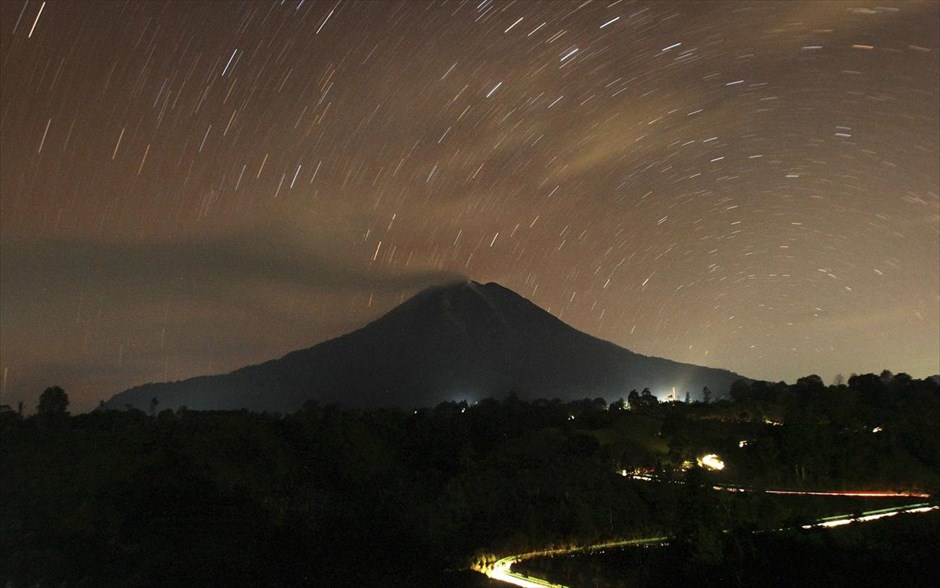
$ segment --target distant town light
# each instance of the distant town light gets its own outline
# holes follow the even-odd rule
[[[883,429],[881,426],[877,426],[873,428],[871,432],[874,433],[879,433],[883,431]]]
[[[749,445],[749,440],[745,439],[746,440],[740,440],[739,443],[739,448],[743,448]]]
[[[620,475],[635,480],[639,480],[651,482],[656,480],[653,469],[637,467],[632,470],[622,469],[617,472]]]

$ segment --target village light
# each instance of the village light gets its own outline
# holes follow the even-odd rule
[[[710,470],[723,470],[725,466],[724,462],[715,454],[707,454],[697,459],[698,465]]]

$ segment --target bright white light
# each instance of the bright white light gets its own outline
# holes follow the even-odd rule
[[[494,563],[493,568],[485,574],[489,577],[494,580],[526,588],[541,588],[555,586],[556,585],[537,578],[529,579],[511,571],[512,564],[515,563],[516,557],[508,557]]]
[[[698,465],[710,470],[723,470],[725,466],[724,462],[715,454],[707,454],[697,459]]]

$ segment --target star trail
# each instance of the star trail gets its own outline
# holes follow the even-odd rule
[[[131,385],[226,371],[333,338],[378,317],[423,287],[461,277],[508,286],[578,329],[636,351],[774,381],[889,369],[919,377],[940,373],[940,10],[938,2],[676,2],[580,1],[354,2],[101,2],[0,2],[0,163],[3,404],[32,403],[45,386],[61,384],[81,411]]]

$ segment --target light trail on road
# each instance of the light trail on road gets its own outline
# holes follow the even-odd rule
[[[887,517],[894,516],[901,513],[924,513],[940,509],[940,506],[927,503],[922,503],[903,507],[895,507],[864,512],[857,516],[853,515],[841,515],[820,519],[815,523],[803,525],[802,529],[808,529],[821,527],[828,528],[845,525],[855,522],[868,522]]]
[[[486,573],[489,578],[524,588],[568,588],[560,584],[555,584],[543,579],[537,578],[531,578],[515,573],[510,570],[511,566],[516,560],[512,557],[497,561],[494,565],[492,570]]]
[[[553,583],[545,579],[518,574],[510,570],[513,564],[538,557],[550,557],[560,555],[568,555],[579,552],[586,553],[607,549],[644,545],[663,544],[668,543],[668,536],[607,542],[588,546],[550,549],[507,556],[488,566],[473,567],[474,570],[484,574],[492,579],[524,588],[568,588],[564,585]],[[863,523],[901,514],[917,514],[940,510],[940,506],[928,502],[863,512],[858,515],[838,515],[819,519],[814,523],[800,526],[804,529],[821,528],[830,528],[850,524],[854,522]],[[887,493],[881,492],[859,493],[828,492],[824,493],[779,491],[773,493],[791,493],[830,496],[895,497],[909,497],[920,496],[915,493]],[[776,529],[781,532],[786,529]]]
[[[912,491],[871,490],[798,490],[776,489],[763,489],[732,484],[716,484],[711,487],[715,490],[734,492],[763,492],[768,494],[787,495],[830,496],[858,497],[863,498],[921,498],[930,499],[932,494]],[[631,473],[621,469],[620,475],[633,480],[649,482],[664,482],[655,475],[647,473]],[[685,484],[683,480],[672,480],[668,483]]]
[[[492,579],[525,588],[569,588],[560,584],[556,584],[544,579],[519,574],[511,571],[511,566],[518,562],[539,557],[550,557],[560,555],[567,555],[578,552],[588,552],[632,546],[662,544],[668,541],[668,537],[664,536],[657,537],[612,541],[586,546],[580,546],[542,550],[507,556],[497,561],[488,567],[484,566],[473,567],[474,570],[484,574]]]
[[[931,494],[902,491],[898,492],[888,491],[799,491],[777,490],[763,490],[768,494],[792,495],[831,496],[861,497],[866,498],[930,498]]]
[[[625,539],[577,547],[562,547],[555,549],[547,549],[514,555],[510,555],[498,560],[489,567],[473,567],[475,571],[485,574],[490,579],[525,588],[569,588],[563,584],[555,584],[544,579],[518,574],[512,571],[512,564],[538,557],[552,557],[558,555],[568,555],[579,552],[588,553],[605,549],[612,549],[644,545],[659,545],[667,542],[669,537],[648,537],[641,539]]]

